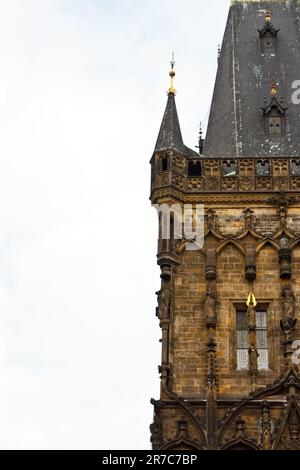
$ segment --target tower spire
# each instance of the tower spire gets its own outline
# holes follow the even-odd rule
[[[203,154],[204,146],[203,132],[203,128],[202,121],[200,121],[199,132],[199,145],[195,147],[199,149],[199,154],[201,155]]]
[[[174,94],[175,96],[176,91],[174,87],[174,78],[176,74],[175,73],[174,68],[175,64],[174,55],[174,51],[172,54],[172,58],[170,63],[171,67],[171,69],[169,73],[170,79],[170,86],[168,90],[168,94]]]
[[[271,23],[271,14],[269,10],[266,10],[265,18],[265,22],[268,24],[269,23]]]
[[[167,93],[168,94],[167,103],[161,125],[155,148],[155,152],[174,148],[186,155],[195,157],[199,155],[194,151],[185,146],[183,142],[176,105],[175,95],[176,93],[174,86],[174,81],[175,73],[174,69],[175,61],[173,52],[171,63],[170,61],[171,69],[169,73],[170,79],[170,86]]]

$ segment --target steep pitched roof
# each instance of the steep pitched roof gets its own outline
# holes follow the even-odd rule
[[[183,142],[179,121],[176,105],[174,93],[169,93],[166,107],[160,129],[158,137],[155,148],[155,152],[158,151],[162,151],[174,148],[188,156],[199,157],[199,154],[185,146]]]
[[[213,157],[264,156],[270,155],[287,156],[300,156],[300,105],[292,104],[292,85],[295,80],[299,80],[300,60],[300,0],[255,1],[255,2],[235,0],[230,9],[220,57],[204,151],[204,155]],[[288,108],[286,112],[286,133],[284,137],[276,141],[269,140],[266,134],[264,116],[261,108],[266,97],[269,101],[270,96],[271,84],[274,79],[277,84],[279,100],[282,95]],[[272,18],[272,27],[279,29],[275,54],[264,54],[261,47],[259,30],[264,28],[266,10],[270,10]]]

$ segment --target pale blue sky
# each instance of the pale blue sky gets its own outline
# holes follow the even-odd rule
[[[197,144],[198,122],[208,114],[217,63],[217,46],[221,42],[229,6],[229,1],[129,0],[117,1],[83,0],[0,0],[0,373],[0,447],[6,449],[83,448],[118,449],[149,448],[149,425],[152,419],[151,397],[159,398],[158,366],[160,359],[159,330],[155,312],[155,291],[159,289],[159,271],[156,265],[156,216],[149,203],[150,160],[165,107],[170,55],[175,50],[177,102],[185,143],[191,147]]]

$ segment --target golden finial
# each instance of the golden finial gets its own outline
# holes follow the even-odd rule
[[[172,54],[172,59],[170,63],[171,67],[171,69],[169,73],[170,79],[170,86],[168,92],[168,94],[175,94],[174,81],[175,74],[174,67],[175,63],[174,56],[174,51]]]
[[[265,17],[265,21],[266,23],[270,23],[271,21],[271,14],[269,10],[267,10],[266,13]]]
[[[272,96],[276,96],[277,92],[277,86],[275,81],[273,80],[272,84],[271,91]]]
[[[247,299],[246,304],[249,308],[250,305],[254,305],[252,306],[256,307],[257,303],[256,299],[253,293],[250,293]]]

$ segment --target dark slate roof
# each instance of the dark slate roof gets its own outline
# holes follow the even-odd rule
[[[156,144],[155,148],[155,152],[160,151],[168,150],[173,148],[179,151],[188,156],[195,157],[199,157],[199,154],[185,146],[183,142],[176,106],[175,97],[174,93],[169,93],[166,107]]]
[[[260,156],[272,155],[276,156],[300,156],[300,105],[292,104],[292,83],[296,80],[300,80],[300,0],[246,1],[236,0],[230,9],[222,47],[213,98],[204,151],[204,155],[213,157]],[[267,101],[271,101],[271,85],[273,80],[277,81],[278,101],[283,97],[286,107],[286,129],[285,136],[281,139],[272,141],[267,139],[262,108]],[[265,27],[265,10],[270,10],[274,29],[280,29],[277,36],[277,52],[273,56],[263,54],[260,45],[260,36],[258,31]]]

